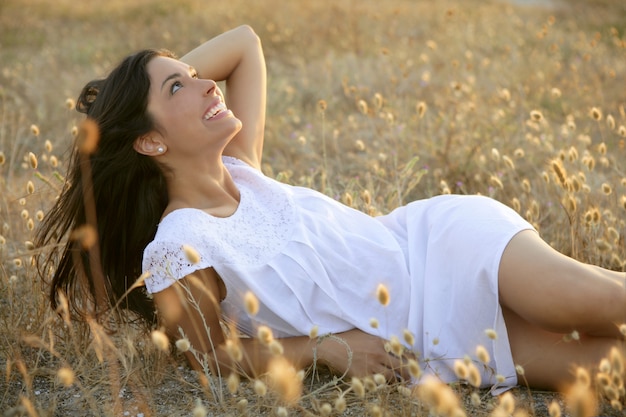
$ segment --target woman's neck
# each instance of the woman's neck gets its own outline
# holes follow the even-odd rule
[[[182,164],[177,168],[166,174],[166,179],[168,188],[169,202],[164,215],[176,209],[183,208],[196,208],[218,217],[227,217],[236,211],[240,198],[239,191],[228,171],[220,159],[216,163]]]

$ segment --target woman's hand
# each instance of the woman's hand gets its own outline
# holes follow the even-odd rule
[[[336,373],[359,377],[381,373],[389,382],[400,378],[410,380],[407,364],[407,357],[398,357],[386,351],[384,339],[369,334],[357,329],[344,332],[331,336],[323,337],[320,341],[318,347],[318,359],[322,364],[327,366]]]

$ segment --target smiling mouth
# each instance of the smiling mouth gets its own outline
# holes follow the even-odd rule
[[[221,101],[214,105],[216,106],[211,107],[203,117],[204,120],[209,120],[211,119],[222,112],[227,110],[226,104]]]

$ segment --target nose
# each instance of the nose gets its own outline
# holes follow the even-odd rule
[[[204,84],[205,82],[204,89],[204,95],[207,96],[215,94],[215,91],[217,87],[217,83],[215,81],[208,79],[204,79],[206,80],[201,80]]]

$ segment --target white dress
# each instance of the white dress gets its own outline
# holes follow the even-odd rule
[[[409,347],[417,353],[426,374],[433,374],[448,382],[456,380],[453,370],[454,361],[468,355],[474,359],[477,344],[486,347],[492,360],[488,367],[480,365],[483,385],[498,388],[514,386],[517,382],[506,330],[498,300],[498,267],[503,250],[516,233],[533,227],[511,209],[489,198],[477,196],[441,196],[410,203],[384,216],[372,217],[310,189],[287,185],[269,178],[240,160],[224,156],[224,162],[240,192],[240,203],[234,214],[225,218],[214,217],[201,210],[186,208],[172,211],[160,222],[155,238],[144,250],[143,271],[151,274],[144,282],[149,293],[163,290],[179,279],[197,270],[212,267],[225,283],[227,294],[221,305],[225,319],[236,322],[242,332],[254,335],[259,324],[269,326],[277,337],[308,335],[313,326],[318,326],[319,334],[336,333],[355,328],[388,339],[395,334],[402,342],[405,328],[414,335],[415,344]],[[244,310],[243,295],[251,290],[260,302],[259,312],[252,318]],[[192,265],[184,254],[183,245],[192,246],[200,255],[200,262]],[[382,306],[375,295],[380,283],[389,290],[390,302]],[[498,337],[493,341],[485,333],[485,329],[494,329]],[[496,387],[496,375],[502,375],[505,381]],[[370,326],[373,317],[379,324],[377,328]]]

